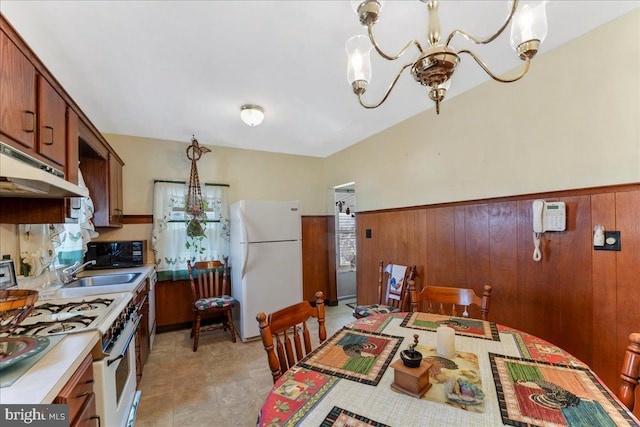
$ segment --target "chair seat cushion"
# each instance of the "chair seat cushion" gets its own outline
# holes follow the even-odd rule
[[[221,308],[234,305],[238,302],[236,299],[230,296],[226,295],[220,296],[200,299],[195,302],[194,305],[198,310],[206,310],[212,308]]]
[[[385,305],[375,304],[370,305],[356,306],[354,309],[354,313],[359,316],[363,317],[367,317],[371,315],[378,314],[387,314],[393,312],[399,312],[402,310],[399,308]]]

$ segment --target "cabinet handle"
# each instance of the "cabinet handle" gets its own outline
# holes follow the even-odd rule
[[[74,398],[78,398],[83,397],[93,392],[92,388],[90,389],[85,391],[75,396]],[[93,386],[93,385],[95,382],[95,380],[91,380],[84,382],[83,385],[89,385]]]
[[[44,128],[50,131],[50,137],[49,141],[44,141],[43,139],[43,144],[48,145],[53,145],[54,141],[54,131],[53,127],[49,126],[44,126]]]
[[[101,421],[99,416],[92,416],[88,418],[91,420],[92,420],[96,419],[98,422],[98,427],[101,427]]]
[[[25,112],[26,116],[25,125],[25,132],[30,133],[36,132],[35,131],[35,124],[36,122],[35,117],[35,113],[32,111],[26,110]]]

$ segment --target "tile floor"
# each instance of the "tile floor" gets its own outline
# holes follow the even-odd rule
[[[152,351],[144,368],[140,389],[142,393],[135,427],[211,426],[220,427],[255,426],[258,412],[273,384],[265,352],[260,340],[244,343],[238,339],[235,344],[231,342],[229,334],[220,330],[201,334],[198,351],[193,353],[189,329],[157,334]],[[342,300],[338,306],[326,306],[326,320],[327,338],[332,335],[345,324],[353,320],[351,309]],[[311,332],[315,338],[314,349],[317,344],[317,326]]]

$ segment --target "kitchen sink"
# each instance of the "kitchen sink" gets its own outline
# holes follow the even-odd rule
[[[65,288],[88,287],[100,286],[117,285],[130,283],[136,280],[142,273],[117,273],[115,274],[105,274],[88,276],[75,279],[64,285]]]

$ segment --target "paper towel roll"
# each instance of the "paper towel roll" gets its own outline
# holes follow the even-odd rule
[[[455,354],[455,332],[453,328],[446,326],[441,326],[436,329],[437,335],[437,352],[441,355],[445,357],[453,357]]]

